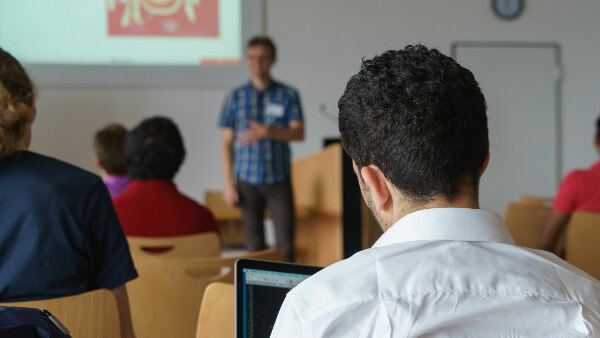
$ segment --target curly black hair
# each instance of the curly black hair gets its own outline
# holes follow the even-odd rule
[[[437,196],[444,196],[450,201],[465,184],[472,184],[476,193],[480,174],[488,153],[489,145],[485,99],[477,82],[471,72],[435,49],[429,49],[422,45],[408,46],[403,50],[386,52],[362,63],[361,70],[349,80],[344,93],[338,102],[339,114],[339,125],[343,147],[359,168],[370,165],[376,165],[388,180],[402,193],[418,201],[425,202]]]
[[[125,154],[125,159],[130,177],[139,180],[159,179],[172,180],[177,172],[185,157],[185,149],[181,135],[176,125],[171,119],[164,117],[154,117],[144,120],[136,127],[128,133],[125,142],[124,150]]]

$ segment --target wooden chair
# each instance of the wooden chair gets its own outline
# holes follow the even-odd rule
[[[570,263],[585,271],[596,279],[600,279],[600,214],[585,212],[576,212],[572,214],[569,224],[567,227],[566,254],[566,260]]]
[[[2,305],[35,308],[43,310],[47,310],[57,317],[70,332],[72,337],[88,338],[103,337],[117,338],[121,336],[118,309],[116,299],[114,295],[110,290],[104,289],[100,289],[76,295],[42,300],[37,300],[6,303],[2,303]]]
[[[510,232],[514,239],[516,244],[520,246],[535,249],[539,249],[539,242],[542,231],[549,213],[549,208],[537,205],[522,204],[513,202],[508,204],[505,213],[505,221]]]
[[[229,338],[234,337],[234,314],[235,308],[234,299],[235,294],[234,285],[225,283],[216,282],[207,286],[202,300],[196,333],[196,338],[210,337],[215,338]]]
[[[539,206],[546,207],[550,207],[552,203],[553,199],[552,197],[541,197],[537,196],[521,195],[519,198],[518,203],[523,204]]]
[[[233,283],[233,266],[238,257],[223,258],[219,257],[186,257],[154,256],[143,254],[144,255],[132,255],[139,277],[127,284],[134,329],[138,337],[193,337],[196,331],[200,306],[205,289],[211,282],[220,282]],[[281,261],[281,255],[276,249],[269,249],[249,254],[242,257],[250,258]]]
[[[223,198],[223,193],[219,191],[205,191],[205,201],[206,205],[213,213],[218,223],[224,245],[243,245],[245,242],[245,236],[241,220],[241,211],[237,208],[232,208],[227,205]]]
[[[219,256],[221,251],[221,245],[219,236],[214,232],[207,232],[203,233],[183,236],[161,237],[145,237],[127,236],[127,240],[132,254],[137,255],[141,254],[177,257],[196,257]],[[148,250],[157,249],[163,249],[165,248],[169,250],[155,253]]]
[[[205,191],[205,199],[206,207],[210,209],[213,213],[217,221],[228,221],[233,220],[237,221],[241,220],[241,210],[236,207],[232,207],[228,206],[224,199],[223,192],[219,191]]]

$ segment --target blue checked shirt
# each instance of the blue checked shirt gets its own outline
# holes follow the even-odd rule
[[[220,128],[232,128],[236,132],[244,130],[249,128],[248,120],[253,120],[271,127],[288,127],[291,121],[303,121],[303,115],[298,92],[293,88],[272,80],[264,92],[256,90],[250,82],[233,90],[225,99],[220,116],[218,124]],[[278,183],[290,177],[290,149],[288,143],[270,139],[263,139],[253,144],[245,146],[240,144],[236,139],[234,143],[234,172],[238,179],[244,182],[258,185]]]

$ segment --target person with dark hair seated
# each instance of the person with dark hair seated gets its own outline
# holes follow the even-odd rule
[[[118,305],[122,337],[134,337],[125,283],[137,277],[127,243],[115,212],[108,192],[100,177],[65,162],[30,151],[31,128],[36,115],[34,86],[21,64],[7,52],[0,48],[0,301],[4,302],[53,298],[77,294],[101,288],[110,289],[114,294]]]
[[[126,190],[130,182],[127,172],[124,155],[124,144],[127,134],[127,130],[124,126],[114,123],[106,126],[95,133],[93,143],[96,159],[96,164],[99,169],[104,182],[106,185],[112,198],[116,197]]]
[[[117,214],[121,222],[125,234],[129,236],[138,236],[159,237],[185,235],[210,231],[219,232],[215,218],[208,209],[179,192],[172,180],[179,169],[185,157],[185,151],[183,141],[177,126],[169,119],[165,117],[153,117],[143,121],[127,135],[124,148],[125,159],[130,177],[132,181],[126,191],[113,200]]]
[[[389,51],[363,62],[360,72],[351,77],[339,102],[339,125],[343,148],[352,159],[363,197],[384,232],[372,248],[360,252],[313,275],[288,292],[270,337],[595,337],[600,331],[600,282],[551,253],[516,246],[502,218],[496,214],[478,208],[479,181],[489,161],[489,142],[485,99],[477,82],[471,72],[437,50],[418,45],[395,51]]]

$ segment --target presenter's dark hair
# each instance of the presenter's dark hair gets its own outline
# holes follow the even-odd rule
[[[124,150],[124,145],[127,134],[127,130],[123,125],[114,123],[106,126],[95,133],[93,145],[98,160],[106,172],[111,175],[123,175],[127,174],[127,167],[125,163]]]
[[[272,54],[273,59],[276,59],[276,47],[272,39],[266,36],[255,36],[250,39],[247,44],[247,48],[252,47],[259,45],[264,46],[270,49]]]
[[[339,125],[343,147],[359,168],[370,165],[376,165],[388,180],[402,193],[416,201],[425,202],[442,195],[450,201],[460,189],[471,183],[476,193],[480,174],[489,150],[488,132],[485,99],[477,82],[471,72],[437,50],[417,45],[407,47],[403,50],[389,51],[363,62],[359,73],[351,77],[339,102]]]
[[[598,117],[596,121],[596,134],[599,139],[600,137],[600,117]]]
[[[31,111],[35,97],[35,89],[33,83],[20,63],[10,54],[0,47],[0,160],[13,154],[17,149],[19,143],[23,137],[25,132],[27,122],[31,115]]]
[[[177,127],[171,119],[164,117],[154,117],[144,120],[127,135],[124,148],[125,154],[125,159],[130,177],[139,180],[159,179],[172,180],[177,172],[185,157],[185,149],[181,135]]]

